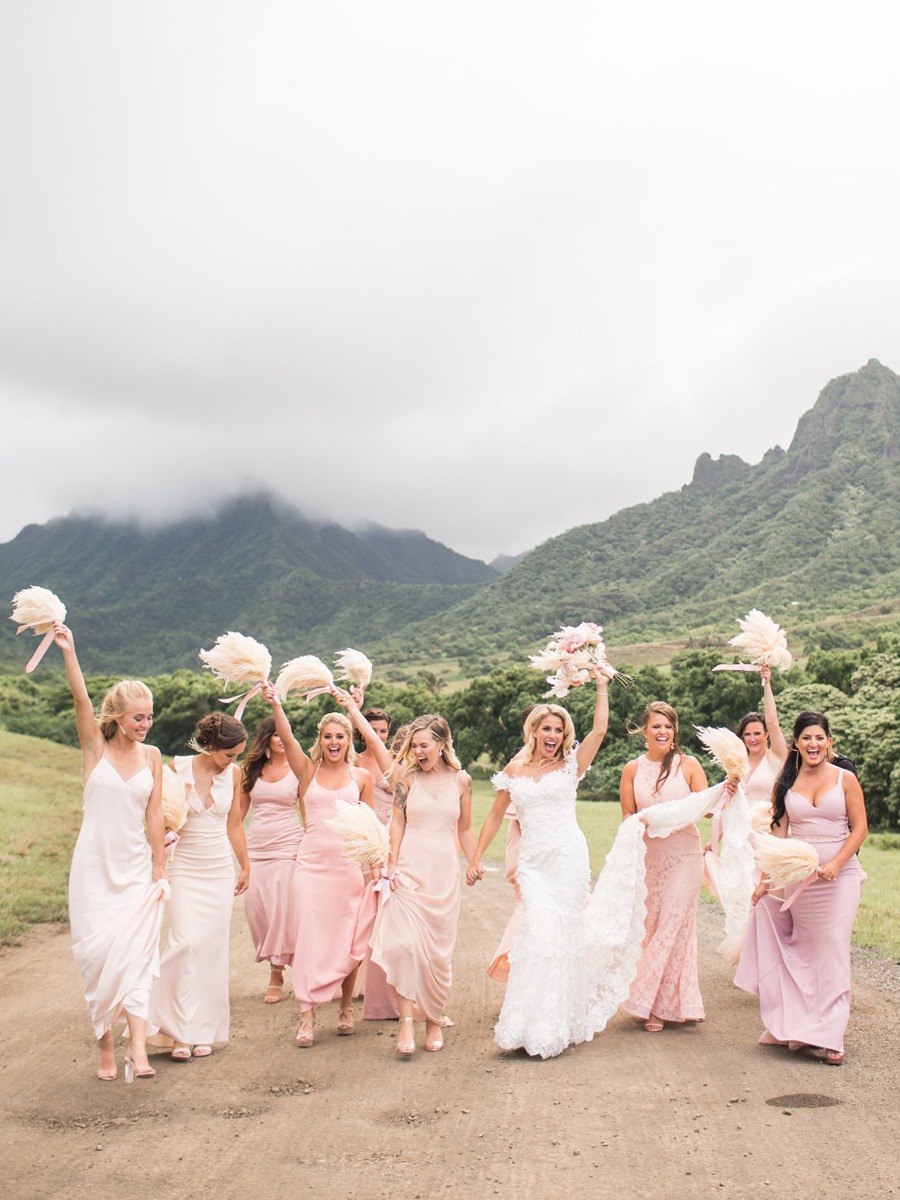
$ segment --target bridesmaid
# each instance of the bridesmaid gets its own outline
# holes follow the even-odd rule
[[[702,1021],[705,1016],[697,975],[696,911],[703,874],[701,839],[693,823],[663,839],[645,836],[646,858],[647,913],[641,957],[630,993],[623,1008],[642,1021],[647,1032],[662,1032],[665,1022]],[[620,802],[625,818],[653,804],[678,799],[708,787],[704,772],[697,759],[683,754],[678,743],[678,716],[666,702],[652,702],[646,707],[640,728],[646,743],[646,753],[625,765],[620,782]]]
[[[313,1046],[315,1008],[330,1001],[339,987],[341,995],[337,1034],[344,1036],[354,1033],[352,1000],[357,972],[364,957],[374,914],[374,890],[365,880],[358,865],[346,857],[339,836],[326,824],[335,814],[337,799],[373,806],[373,784],[368,771],[355,766],[351,724],[345,713],[327,712],[318,723],[316,742],[308,756],[295,738],[274,686],[268,682],[263,689],[264,698],[272,705],[276,732],[282,741],[288,763],[299,781],[301,815],[305,833],[300,845],[294,877],[294,900],[298,932],[293,955],[292,983],[301,1011],[296,1043],[301,1049]]]
[[[240,807],[240,773],[235,762],[245,749],[247,736],[242,722],[225,713],[210,713],[199,721],[190,744],[197,755],[176,757],[170,765],[187,788],[188,812],[170,869],[172,889],[168,943],[162,958],[160,977],[153,989],[150,1009],[152,1030],[175,1042],[170,1055],[176,1061],[209,1056],[214,1043],[227,1042],[229,1035],[229,938],[234,896],[247,891],[250,869]],[[233,853],[240,871],[235,882]]]
[[[764,715],[758,712],[747,713],[739,722],[737,733],[744,743],[748,753],[750,771],[742,782],[748,801],[752,805],[763,803],[771,804],[772,794],[776,779],[787,756],[788,746],[779,724],[776,704],[771,684],[771,667],[763,665],[761,670],[764,698]]]
[[[787,907],[766,893],[769,886],[764,879],[757,888],[735,981],[737,986],[758,996],[765,1030],[759,1042],[797,1049],[806,1046],[823,1048],[827,1065],[842,1065],[844,1036],[849,1018],[851,974],[850,945],[863,876],[856,854],[868,833],[864,797],[856,775],[831,763],[832,743],[828,719],[819,713],[809,711],[799,714],[793,729],[793,743],[777,780],[773,800],[773,833],[808,841],[819,856],[818,876],[787,890]]]
[[[75,651],[72,633],[63,623],[56,623],[54,641],[62,652],[67,678],[75,703],[76,728],[83,755],[84,817],[74,851],[69,882],[69,910],[74,956],[85,982],[85,994],[100,1052],[97,1079],[109,1081],[117,1079],[113,1026],[124,1012],[130,1034],[125,1078],[155,1076],[146,1054],[146,1033],[150,987],[159,967],[158,944],[163,898],[166,892],[161,797],[161,759],[159,750],[144,744],[153,722],[153,696],[142,682],[125,680],[108,689],[96,719]]]
[[[470,863],[476,847],[471,824],[472,781],[455,756],[449,727],[442,717],[428,714],[413,721],[401,747],[395,773],[394,812],[391,824],[389,869],[394,877],[394,889],[379,909],[372,938],[372,961],[381,966],[398,995],[400,1022],[396,1053],[407,1058],[415,1052],[414,1012],[418,1007],[426,1019],[425,1050],[440,1051],[443,1046],[441,1017],[451,984],[451,960],[455,944],[460,900],[460,883],[457,839]]]
[[[247,842],[252,877],[245,895],[245,912],[256,951],[256,962],[269,961],[271,975],[263,1002],[273,1004],[282,1000],[285,966],[291,965],[296,939],[296,924],[292,893],[296,861],[303,832],[298,813],[298,780],[288,764],[283,742],[276,732],[274,718],[270,716],[261,720],[243,766],[240,802],[242,822],[252,810]]]
[[[352,721],[364,739],[366,748],[359,758],[359,765],[370,772],[374,786],[374,811],[383,825],[390,828],[393,808],[393,787],[389,777],[395,763],[387,747],[391,727],[391,718],[383,709],[369,707],[360,714],[355,695],[352,707],[348,702],[348,694],[334,688],[335,698],[347,707]],[[383,969],[372,962],[370,949],[359,971],[355,990],[364,994],[363,1018],[367,1020],[395,1020],[400,1016],[395,990],[388,984]]]

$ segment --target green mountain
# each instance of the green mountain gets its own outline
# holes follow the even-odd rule
[[[873,359],[858,372],[831,381],[801,420],[789,449],[772,448],[756,466],[733,456],[699,455],[691,482],[648,503],[622,510],[604,522],[577,527],[536,547],[497,579],[440,616],[403,631],[406,654],[503,657],[541,643],[559,624],[600,619],[612,645],[680,638],[719,640],[738,631],[734,620],[756,605],[813,645],[828,643],[821,621],[870,607],[897,616],[900,574],[900,377]]]
[[[462,556],[416,531],[393,531],[373,524],[356,533],[334,524],[314,523],[272,497],[261,495],[230,502],[210,519],[194,518],[156,529],[74,516],[24,528],[14,540],[0,547],[0,587],[9,595],[34,583],[51,589],[65,601],[82,659],[91,670],[145,674],[198,665],[197,651],[228,629],[237,629],[266,643],[276,663],[301,653],[331,654],[364,636],[367,645],[419,619],[445,610],[497,575],[488,565]],[[0,663],[21,667],[30,648],[16,643],[13,626],[8,621],[0,634]]]

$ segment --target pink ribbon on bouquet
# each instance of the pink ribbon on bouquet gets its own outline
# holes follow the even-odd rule
[[[786,898],[781,904],[780,911],[784,912],[790,909],[794,901],[808,886],[819,878],[818,873],[818,869],[816,869],[800,882],[790,897]]]
[[[721,839],[721,824],[723,811],[730,797],[723,793],[716,802],[711,812],[712,822],[710,850],[704,854],[704,863],[706,870],[706,880],[709,888],[717,899],[721,900],[718,885],[718,878],[720,862],[719,850],[718,850]]]
[[[167,852],[167,863],[171,863],[173,859],[175,850],[180,839],[177,833],[173,830],[170,830],[165,833],[164,840],[164,848]]]
[[[234,715],[237,720],[241,720],[247,704],[252,698],[261,693],[264,681],[260,681],[253,686],[250,690],[245,693],[226,698],[220,698],[220,702],[228,704],[238,700],[240,701]]]
[[[25,673],[32,673],[38,665],[52,643],[55,637],[55,628],[52,626],[44,635],[40,643],[25,668]],[[17,628],[17,635],[25,630],[34,628],[33,624],[25,624]],[[41,624],[44,622],[37,622],[35,624]]]
[[[412,879],[395,871],[389,872],[385,864],[380,868],[380,876],[375,885],[375,890],[381,895],[383,903],[390,898],[393,891],[398,887],[409,891],[418,890],[418,884]]]
[[[714,671],[729,671],[752,672],[760,672],[761,669],[759,664],[732,663],[734,664],[718,664],[711,669]]]
[[[305,701],[308,702],[313,698],[320,695],[331,692],[331,685],[326,685],[324,686],[320,686],[305,693]]]

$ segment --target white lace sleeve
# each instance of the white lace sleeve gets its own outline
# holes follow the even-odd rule
[[[504,790],[510,791],[513,783],[513,778],[505,773],[503,770],[494,774],[490,780],[491,783],[497,791]]]

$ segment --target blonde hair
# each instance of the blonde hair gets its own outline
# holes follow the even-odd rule
[[[396,752],[397,763],[402,766],[404,776],[421,770],[418,761],[410,750],[415,733],[427,731],[441,744],[443,761],[454,770],[461,770],[461,764],[454,750],[451,731],[445,718],[435,714],[426,714],[414,719],[405,729],[403,740]]]
[[[103,697],[97,719],[103,737],[108,740],[114,736],[119,718],[123,717],[135,701],[143,700],[148,701],[152,709],[153,701],[152,691],[142,682],[137,680],[122,680],[110,688]]]
[[[317,733],[316,740],[309,753],[309,757],[313,762],[318,763],[322,761],[324,757],[321,745],[321,735],[326,725],[335,724],[339,726],[346,732],[348,739],[348,748],[344,761],[349,765],[355,764],[357,757],[353,744],[353,727],[348,717],[343,712],[329,712],[324,715],[317,724]]]
[[[546,715],[553,715],[561,719],[563,726],[563,739],[554,756],[565,759],[575,743],[575,728],[571,717],[567,710],[556,704],[538,704],[533,707],[525,720],[523,728],[524,744],[524,763],[529,764],[533,761],[537,745],[537,729]]]

